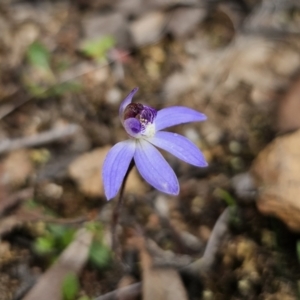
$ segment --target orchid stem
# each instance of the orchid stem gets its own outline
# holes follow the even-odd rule
[[[135,165],[133,160],[132,160],[124,177],[124,178],[120,191],[117,204],[116,205],[113,211],[112,216],[112,231],[111,229],[112,237],[112,248],[116,253],[117,251],[118,241],[116,231],[118,225],[122,207],[124,202],[124,193],[125,187],[130,171],[133,169],[134,165]]]

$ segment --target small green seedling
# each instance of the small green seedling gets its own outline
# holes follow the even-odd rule
[[[73,273],[70,273],[66,275],[62,283],[62,292],[63,300],[75,300],[78,293],[80,289],[80,287],[77,275]]]
[[[100,62],[104,61],[106,60],[107,52],[115,46],[115,39],[111,36],[104,36],[99,39],[89,40],[88,40],[82,44],[81,49],[82,53],[88,57],[92,58]]]

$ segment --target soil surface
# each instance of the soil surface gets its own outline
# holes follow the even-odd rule
[[[298,142],[299,133],[300,7],[298,1],[261,1],[257,0],[219,1],[96,0],[56,1],[5,0],[0,3],[0,293],[0,300],[37,299],[87,300],[92,299],[201,299],[205,300],[248,299],[272,300],[299,299],[300,260],[299,171],[300,166]],[[194,142],[204,154],[209,167],[199,168],[184,163],[167,152],[162,152],[179,179],[180,191],[178,197],[160,193],[143,180],[135,168],[130,173],[125,185],[124,197],[116,228],[112,228],[118,197],[108,202],[104,194],[101,171],[105,156],[113,145],[128,138],[119,118],[119,104],[134,87],[140,87],[133,100],[158,109],[178,105],[189,107],[208,115],[207,121],[176,126],[169,130],[185,136]]]

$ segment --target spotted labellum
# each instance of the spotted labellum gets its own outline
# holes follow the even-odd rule
[[[132,103],[132,98],[139,89],[135,87],[120,105],[119,114],[120,119],[130,139],[118,143],[110,150],[105,159],[102,172],[105,194],[108,200],[112,199],[118,193],[130,164],[133,158],[136,167],[143,178],[151,185],[158,190],[165,193],[173,195],[178,195],[179,191],[179,185],[177,177],[170,166],[156,147],[169,152],[178,158],[192,165],[199,167],[206,167],[207,163],[203,155],[196,145],[183,136],[173,133],[161,130],[175,125],[206,120],[206,115],[189,108],[181,106],[174,106],[156,111],[155,109],[140,103]]]

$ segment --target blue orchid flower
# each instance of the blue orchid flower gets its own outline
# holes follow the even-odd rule
[[[158,111],[148,106],[138,103],[132,103],[132,99],[139,88],[134,88],[120,105],[119,114],[120,119],[130,139],[116,144],[108,153],[105,159],[102,172],[105,194],[108,200],[116,196],[120,188],[130,164],[133,158],[138,170],[142,177],[151,185],[158,190],[165,193],[173,195],[178,195],[179,191],[179,185],[177,177],[172,169],[160,152],[155,147],[160,148],[169,152],[178,158],[192,165],[200,167],[204,167],[208,165],[203,155],[196,145],[183,136],[176,133],[167,132],[160,130],[179,124],[207,120],[205,115],[187,107],[177,106],[162,109]]]

